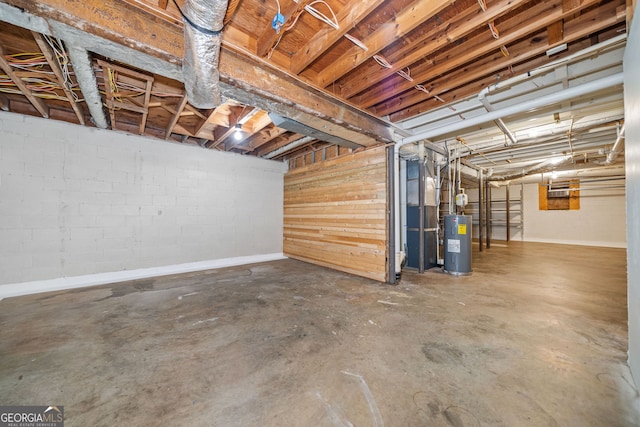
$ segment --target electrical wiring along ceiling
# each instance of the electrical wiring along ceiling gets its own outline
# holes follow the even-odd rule
[[[87,52],[96,81],[94,96],[101,98],[108,127],[208,148],[264,157],[274,152],[295,166],[317,159],[353,151],[275,126],[267,113],[275,113],[356,143],[360,148],[391,142],[394,134],[401,138],[416,131],[404,123],[444,111],[447,121],[468,119],[459,102],[477,95],[481,90],[624,34],[631,12],[625,0],[457,0],[346,0],[246,0],[229,2],[224,15],[219,66],[224,104],[202,109],[188,103],[180,74],[184,24],[179,9],[185,7],[183,0],[92,0],[72,5],[54,0],[0,0],[0,47],[14,75],[5,71],[0,78],[0,109],[90,125],[97,123],[84,100],[86,96],[68,53],[70,47],[80,47]],[[53,53],[53,69],[27,22],[20,16],[25,13],[48,22],[57,34],[44,39]],[[484,167],[485,158],[477,154],[488,142],[458,134],[473,147],[466,156]],[[493,138],[504,137],[504,131],[492,123]],[[581,132],[576,132],[571,143],[580,146]],[[562,111],[563,118],[572,116],[572,111]],[[310,156],[322,150],[325,156]],[[502,119],[508,130],[509,118]],[[526,93],[517,100],[526,101]],[[14,81],[20,78],[23,88]]]

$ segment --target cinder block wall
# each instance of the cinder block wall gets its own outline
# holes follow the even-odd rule
[[[282,163],[220,152],[122,133],[95,129],[16,114],[0,112],[0,284],[13,283],[170,265],[235,257],[282,252],[283,192],[283,175],[286,168]]]

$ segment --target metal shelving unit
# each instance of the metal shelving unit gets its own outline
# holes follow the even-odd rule
[[[513,235],[519,232],[522,239],[524,224],[523,199],[523,184],[504,187],[504,198],[492,198],[491,203],[491,209],[490,222],[492,232],[502,231],[506,241],[510,241]]]

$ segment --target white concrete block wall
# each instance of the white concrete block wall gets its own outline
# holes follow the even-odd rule
[[[283,177],[286,167],[281,163],[187,146],[116,132],[106,131],[15,114],[0,112],[0,284],[25,282],[229,258],[282,252]]]

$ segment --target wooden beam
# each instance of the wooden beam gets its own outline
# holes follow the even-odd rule
[[[361,65],[358,74],[344,81],[340,80],[336,86],[340,88],[338,93],[343,99],[347,99],[369,88],[373,87],[383,80],[408,67],[439,50],[455,43],[482,26],[486,26],[488,22],[494,20],[527,3],[530,0],[499,0],[492,3],[486,12],[482,12],[475,3],[472,7],[460,11],[453,20],[444,25],[434,27],[424,33],[419,40],[405,48],[399,48],[393,55],[387,58],[394,67],[387,69],[381,69],[380,65],[373,61]]]
[[[580,7],[581,0],[562,0],[562,10],[566,12],[567,12]]]
[[[83,114],[75,100],[70,88],[67,87],[65,78],[62,70],[56,57],[56,54],[51,47],[46,41],[42,35],[36,32],[31,32],[34,38],[44,56],[57,79],[64,92],[66,97],[75,113],[78,120],[81,125],[85,125],[84,115]]]
[[[144,135],[148,116],[149,104],[153,82],[150,78],[146,83],[144,98],[144,110],[140,125],[140,135]]]
[[[187,103],[185,107],[185,109],[204,120],[206,120],[209,118],[208,117],[201,113],[199,110]]]
[[[449,77],[444,76],[435,81],[432,95],[448,95],[447,99],[459,99],[477,93],[479,87],[483,87],[487,84],[495,82],[495,75],[499,70],[508,68],[510,61],[497,52],[494,57],[487,57],[485,63],[480,64],[472,71],[462,69],[456,74]],[[578,23],[570,21],[565,24],[565,42],[571,43],[588,36],[604,24],[609,26],[624,22],[624,18],[617,15],[615,11],[616,7],[613,3],[608,10],[597,9],[587,12]],[[392,121],[402,120],[436,107],[439,102],[429,95],[427,100],[419,91],[414,91],[402,97],[401,101],[392,106],[391,103],[381,105],[376,108],[378,114],[389,114]],[[513,50],[518,53],[519,64],[516,68],[516,72],[524,72],[543,65],[547,62],[547,56],[534,60],[548,49],[547,43],[542,43],[535,47],[535,36],[528,39],[521,40]],[[475,84],[471,87],[465,85],[470,80]],[[487,79],[483,84],[477,81],[483,77]],[[587,46],[577,46],[576,51]],[[533,59],[533,62],[521,62]]]
[[[265,56],[272,47],[280,35],[269,25],[268,28],[264,29],[261,34],[257,38],[257,55],[261,57]],[[297,11],[300,6],[297,1],[291,0],[281,12],[284,17],[286,27],[289,20]],[[275,10],[271,12],[270,19],[275,15]]]
[[[98,64],[102,69],[102,71],[107,99],[106,103],[111,117],[111,127],[115,130],[115,109],[121,109],[131,111],[142,114],[138,131],[143,136],[147,125],[147,118],[149,114],[149,101],[151,98],[151,89],[153,85],[154,77],[98,59]],[[124,80],[128,83],[133,85],[143,91],[143,102],[137,102],[132,98],[130,99],[124,98],[127,102],[117,100],[122,94],[115,92],[111,86],[112,82],[117,87],[119,80]]]
[[[93,34],[105,39],[157,57],[173,63],[181,63],[177,59],[182,57],[183,43],[183,31],[181,26],[167,24],[165,20],[146,12],[124,0],[87,0],[79,1],[57,0],[2,0],[7,3],[38,16],[54,20]]]
[[[36,97],[20,78],[15,74],[11,66],[5,58],[4,48],[0,45],[0,66],[9,77],[20,90],[22,93],[36,109],[44,118],[49,118],[48,108],[42,100]]]
[[[247,132],[247,135],[240,141],[234,141],[232,148],[238,148],[247,151],[251,151],[255,148],[251,144],[254,135],[266,127],[273,124],[267,113],[258,109],[253,109],[249,114],[245,114],[239,121],[240,123],[244,123],[243,127],[243,131]]]
[[[253,114],[248,124],[250,126],[252,134],[259,132],[268,126],[272,124],[271,119],[266,111],[256,109],[256,114]]]
[[[110,111],[112,122],[112,126],[115,122],[115,108],[124,109],[142,114],[142,116],[139,127],[139,134],[144,136],[147,120],[151,93],[154,77],[146,74],[100,60],[97,63],[101,66],[107,95],[107,105]],[[142,102],[137,102],[134,98],[130,98],[125,102],[118,101],[111,85],[111,75],[113,75],[114,84],[116,85],[121,81],[125,82],[143,90],[143,98]],[[119,91],[117,96],[123,96]],[[117,72],[117,74],[111,74]]]
[[[180,102],[167,127],[165,133],[165,139],[169,139],[170,136],[180,117],[187,103],[187,97],[185,92]],[[163,104],[163,108],[165,108]]]
[[[197,136],[202,132],[205,127],[206,126],[207,126],[217,113],[219,108],[213,109],[211,110],[208,117],[202,121],[200,125],[195,128],[194,135]]]
[[[205,144],[206,148],[216,148],[223,142],[232,135],[235,131],[236,130],[232,127],[228,128],[223,128],[223,130],[217,135],[215,135],[215,140],[213,141],[209,141],[209,143]],[[217,128],[216,130],[220,129],[221,128]]]
[[[238,123],[244,126],[244,125],[248,123],[258,114],[262,111],[258,108],[252,107],[248,107],[250,108],[243,107],[243,108],[242,112],[238,115],[237,119],[237,123]]]
[[[442,52],[426,61],[419,67],[412,68],[412,76],[415,82],[410,82],[400,77],[388,80],[354,100],[362,108],[369,108],[382,102],[389,98],[389,93],[397,93],[414,88],[417,82],[427,82],[436,76],[445,75],[454,69],[465,64],[471,63],[481,57],[494,51],[499,51],[500,47],[514,42],[544,29],[550,24],[574,14],[577,10],[564,12],[558,8],[555,0],[544,0],[537,3],[525,12],[501,23],[501,34],[499,39],[495,39],[487,32],[482,33],[465,43]],[[599,0],[584,0],[581,6],[582,9],[598,3]],[[596,27],[602,28],[606,26],[602,22],[595,22]],[[510,57],[517,58],[519,53],[513,52]],[[584,20],[584,15],[580,15],[580,19]]]
[[[113,89],[111,83],[110,71],[108,67],[110,65],[99,59],[98,63],[101,67],[103,76],[104,87],[105,87],[106,104],[109,111],[111,129],[114,130],[116,129],[116,122],[114,100],[114,96]]]
[[[386,23],[362,41],[368,48],[367,52],[354,45],[329,66],[322,70],[316,77],[316,84],[320,87],[326,87],[349,71],[371,58],[394,41],[402,37],[424,22],[428,18],[433,16],[455,1],[453,0],[416,0],[401,11],[390,21]]]
[[[325,26],[309,40],[305,46],[293,55],[291,62],[290,69],[292,73],[298,74],[321,55],[341,38],[351,29],[382,4],[386,0],[353,0],[349,3],[344,5],[340,10],[336,16],[339,27],[338,31],[329,26]]]
[[[2,109],[4,111],[10,111],[9,99],[8,98],[6,95],[0,93],[0,109]]]
[[[382,121],[351,106],[328,98],[327,94],[313,88],[301,85],[299,81],[291,77],[271,71],[223,49],[221,53],[219,66],[222,92],[225,96],[289,118],[315,128],[319,127],[327,133],[338,136],[364,146],[376,145],[380,142],[391,142],[392,138],[389,126]]]
[[[149,111],[143,107],[131,104],[132,103],[118,101],[114,99],[107,99],[106,103],[109,108],[126,110],[142,114],[144,114]]]
[[[563,21],[557,21],[547,26],[547,32],[548,44],[550,47],[554,45],[563,41],[564,37],[564,28]]]
[[[287,132],[285,129],[279,128],[271,124],[258,132],[254,134],[247,140],[245,140],[243,146],[248,146],[250,152],[255,150],[263,145],[267,144]]]
[[[305,136],[296,133],[286,132],[280,136],[273,139],[267,144],[262,145],[256,151],[256,155],[260,157],[265,155],[271,152],[281,148]]]
[[[71,2],[64,0],[1,0],[0,9],[10,22],[27,28],[36,27],[39,31],[48,26],[56,29],[56,35],[66,41],[71,37],[73,44],[135,67],[177,80],[181,79],[180,65],[183,57],[183,36],[182,25],[174,25],[137,9],[123,0],[94,0]],[[326,129],[331,129],[336,135],[363,145],[370,145],[392,141],[392,132],[388,124],[322,90],[314,87],[296,77],[274,69],[273,65],[255,56],[239,58],[236,52],[244,50],[236,46],[230,46],[223,42],[220,58],[221,88],[225,95],[240,102],[280,114],[307,124],[313,123]]]

